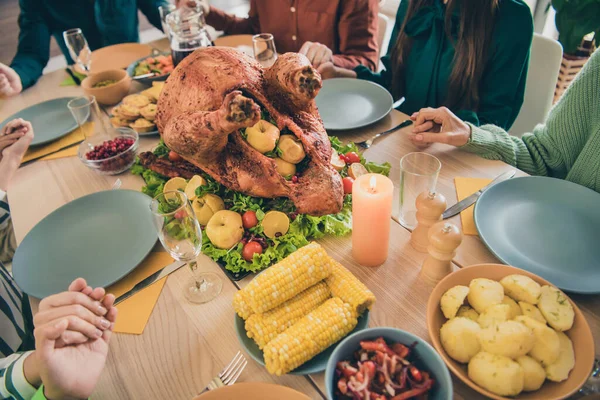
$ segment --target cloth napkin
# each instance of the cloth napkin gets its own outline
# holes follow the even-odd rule
[[[85,139],[86,134],[91,134],[93,127],[92,123],[88,122],[83,127],[83,131],[80,127],[65,136],[46,145],[31,147],[25,155],[22,161],[23,163],[39,159],[46,156],[60,153],[62,154],[54,157],[55,158],[66,157],[77,154],[77,146],[72,145],[79,143]],[[72,146],[75,148],[74,154],[72,149],[68,152],[63,152],[65,148]]]
[[[147,324],[151,314],[163,288],[167,276],[151,285],[124,301],[117,305],[118,313],[117,321],[113,330],[119,333],[142,334]],[[106,289],[107,293],[112,293],[118,297],[134,287],[137,283],[151,275],[174,261],[167,252],[153,252],[133,271],[116,283]]]
[[[78,85],[76,83],[71,76],[67,74],[67,76],[60,84],[61,87],[66,86],[74,86]],[[80,82],[84,80],[87,76],[83,74],[73,71],[74,75],[79,78]]]
[[[455,183],[458,201],[462,200],[481,189],[492,181],[492,179],[482,178],[455,177]],[[475,226],[473,213],[474,205],[473,205],[461,212],[462,229],[464,234],[469,235],[479,235]]]

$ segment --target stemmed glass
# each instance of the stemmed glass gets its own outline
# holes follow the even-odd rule
[[[252,36],[253,45],[254,57],[264,68],[268,68],[272,66],[275,62],[277,58],[277,54],[275,46],[274,39],[273,35],[269,33],[263,33]]]
[[[196,257],[200,254],[202,245],[202,234],[200,225],[185,193],[177,191],[167,191],[155,197],[152,201],[150,207],[153,214],[153,221],[158,233],[159,238],[163,246],[174,259],[188,263],[193,275],[186,285],[184,294],[188,301],[195,303],[206,303],[217,297],[222,289],[222,280],[213,272],[198,272]]]
[[[160,17],[163,31],[167,36],[167,37],[170,41],[170,34],[166,18],[167,18],[167,15],[175,11],[177,7],[173,4],[168,4],[166,5],[162,5],[158,7]]]
[[[86,73],[90,73],[91,63],[91,52],[86,39],[80,28],[73,28],[75,29],[70,29],[63,32],[63,37],[71,57]]]

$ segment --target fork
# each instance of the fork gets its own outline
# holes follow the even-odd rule
[[[114,183],[111,188],[111,190],[117,190],[121,187],[122,183],[123,182],[119,179],[121,178],[117,178],[117,179]]]
[[[206,387],[200,394],[209,391],[225,386],[233,385],[237,380],[246,366],[247,365],[247,361],[241,352],[239,350],[230,363],[214,378],[211,381]]]
[[[369,149],[372,145],[375,140],[383,136],[396,131],[405,127],[410,126],[413,122],[409,119],[404,121],[396,126],[388,130],[382,132],[375,135],[369,139],[358,143],[356,143],[356,145],[364,149]]]

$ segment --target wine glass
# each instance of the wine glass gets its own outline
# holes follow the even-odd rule
[[[63,32],[63,37],[71,57],[86,73],[90,73],[91,63],[91,52],[86,39],[81,29],[79,28],[73,28],[75,29],[70,29]]]
[[[188,301],[195,303],[206,303],[217,297],[222,289],[222,281],[217,274],[210,272],[198,272],[196,258],[200,254],[202,245],[202,234],[200,225],[185,193],[177,191],[167,191],[155,197],[152,201],[150,207],[153,214],[153,221],[158,233],[159,238],[163,246],[174,259],[187,262],[192,272],[193,276],[186,285],[184,294]]]
[[[277,54],[273,35],[269,33],[262,33],[253,36],[252,41],[253,43],[254,57],[264,68],[268,68],[272,66],[275,62],[277,58]]]
[[[173,4],[165,4],[167,5],[162,5],[158,7],[160,17],[163,31],[169,40],[170,40],[170,34],[166,19],[168,14],[172,13],[176,10],[176,6]]]

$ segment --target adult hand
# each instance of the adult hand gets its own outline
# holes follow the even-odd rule
[[[106,315],[109,310],[99,301],[105,296],[105,291],[101,288],[93,289],[86,284],[85,280],[78,278],[69,287],[69,291],[47,297],[40,302],[38,313],[34,316],[34,326],[39,327],[53,322],[57,323],[65,318],[68,322],[67,330],[56,341],[55,347],[60,348],[70,344],[77,344],[84,343],[91,339],[97,339],[101,337],[104,330],[109,329],[111,324]]]
[[[0,135],[0,142],[2,142],[2,138],[6,138],[8,145],[1,150],[0,155],[0,190],[6,191],[13,176],[20,164],[23,156],[28,148],[34,136],[33,128],[30,123],[21,119],[16,119],[7,124],[1,133],[7,133]],[[10,136],[13,134],[20,136],[16,141],[13,141],[15,136]]]
[[[210,10],[210,6],[208,0],[175,0],[175,5],[178,9],[179,8],[183,6],[193,9],[200,8],[203,12],[205,17],[209,14]]]
[[[2,153],[4,149],[12,145],[17,142],[17,140],[24,136],[27,132],[28,128],[24,127],[26,122],[22,119],[14,119],[5,125],[0,132],[0,161],[2,158]]]
[[[411,118],[414,122],[413,132],[410,138],[413,143],[418,146],[428,145],[435,142],[448,144],[459,147],[467,144],[471,134],[471,130],[469,126],[445,107],[435,109],[431,108],[423,108],[417,113],[413,114]]]
[[[341,78],[355,78],[357,77],[356,73],[352,70],[344,69],[346,68],[336,67],[332,62],[328,62],[320,65],[317,69],[322,79]]]
[[[99,338],[89,340],[84,343],[70,345],[61,347],[57,345],[60,339],[70,326],[71,320],[67,318],[60,318],[37,327],[34,332],[36,341],[36,351],[34,352],[39,364],[41,380],[45,387],[45,394],[48,399],[69,398],[88,398],[92,393],[105,365],[109,343],[117,314],[117,310],[114,306],[115,296],[111,294],[105,296],[101,303],[102,307],[107,310],[105,317],[110,323],[109,329],[104,330]]]
[[[324,63],[333,62],[333,54],[331,50],[326,46],[320,43],[307,41],[301,46],[299,53],[304,54],[315,68],[317,68]]]
[[[20,93],[22,90],[22,85],[21,80],[18,74],[10,67],[0,62],[0,98],[13,96]]]

